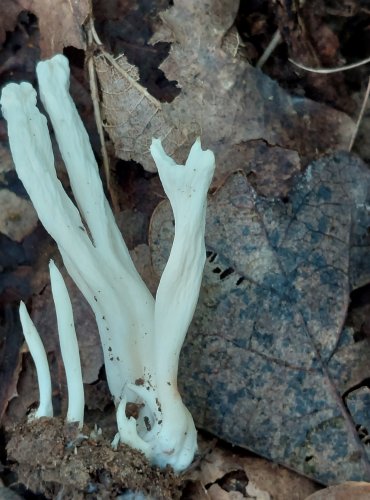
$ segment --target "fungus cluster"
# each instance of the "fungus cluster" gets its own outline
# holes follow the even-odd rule
[[[202,151],[199,139],[193,145],[185,165],[178,165],[165,153],[159,139],[153,139],[151,150],[160,178],[173,210],[175,222],[175,235],[170,255],[154,299],[135,268],[104,193],[96,162],[88,136],[69,93],[69,67],[66,57],[58,55],[37,65],[37,75],[41,100],[49,116],[69,177],[76,205],[69,198],[56,175],[52,147],[46,119],[36,107],[36,92],[29,83],[9,84],[2,90],[1,103],[3,114],[7,122],[11,150],[16,169],[45,228],[57,243],[66,268],[94,311],[103,349],[108,385],[117,408],[118,433],[113,443],[123,442],[143,452],[152,463],[161,466],[170,465],[177,471],[181,471],[191,463],[197,447],[196,431],[191,414],[183,403],[177,387],[177,372],[180,351],[197,303],[205,259],[204,235],[207,192],[216,166],[212,151]],[[51,261],[50,272],[53,296],[57,314],[58,330],[68,386],[68,407],[67,420],[83,423],[84,396],[78,346],[74,326],[71,302],[61,274]],[[44,348],[25,306],[21,303],[20,312],[24,334],[37,369],[40,394],[40,403],[35,417],[52,416],[50,373]],[[126,417],[126,403],[139,403],[139,417]]]

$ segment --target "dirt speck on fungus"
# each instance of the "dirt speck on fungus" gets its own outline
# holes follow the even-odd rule
[[[141,453],[121,444],[115,452],[112,448],[110,441],[101,435],[93,434],[85,426],[80,432],[75,425],[66,425],[61,418],[42,418],[29,423],[19,424],[8,430],[10,436],[7,447],[8,459],[20,482],[33,492],[42,494],[47,498],[59,498],[59,494],[66,498],[75,500],[86,499],[109,499],[128,491],[140,492],[149,497],[172,500],[180,498],[182,481],[170,468],[163,470],[152,467]]]

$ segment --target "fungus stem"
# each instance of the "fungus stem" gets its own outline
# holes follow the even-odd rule
[[[57,316],[58,331],[61,353],[65,369],[68,391],[68,401],[67,422],[79,422],[79,427],[82,428],[84,417],[84,392],[79,350],[74,323],[72,305],[64,280],[53,260],[51,260],[49,266],[52,292]]]
[[[34,415],[35,418],[46,417],[53,417],[51,378],[46,353],[42,341],[36,328],[33,323],[23,302],[21,302],[19,310],[23,333],[30,352],[35,364],[36,368],[39,390],[39,406]]]

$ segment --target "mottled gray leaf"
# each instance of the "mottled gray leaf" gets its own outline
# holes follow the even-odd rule
[[[300,176],[284,202],[257,196],[242,172],[232,174],[210,200],[207,219],[206,242],[208,254],[199,304],[183,350],[180,369],[180,384],[187,404],[194,415],[197,425],[231,442],[248,448],[266,457],[291,467],[324,483],[348,480],[370,480],[370,465],[366,447],[356,431],[357,413],[351,415],[343,401],[346,392],[370,375],[370,347],[367,341],[355,342],[350,328],[344,328],[352,279],[359,264],[369,260],[369,217],[365,217],[370,197],[370,174],[360,160],[346,152],[311,163],[304,175]],[[151,226],[151,246],[154,266],[160,273],[167,259],[173,235],[172,213],[165,201],[156,209]],[[370,281],[369,265],[362,267],[362,279]]]

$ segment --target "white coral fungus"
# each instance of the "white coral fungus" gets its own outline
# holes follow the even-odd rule
[[[183,470],[192,462],[196,449],[196,431],[191,414],[184,405],[177,388],[177,372],[180,351],[197,303],[205,259],[204,233],[207,192],[216,166],[212,151],[202,151],[199,139],[193,146],[185,165],[178,165],[164,152],[160,139],[153,140],[151,150],[163,185],[172,207],[175,220],[175,234],[170,256],[154,299],[135,268],[104,193],[97,166],[88,136],[69,93],[69,67],[66,57],[58,55],[37,65],[37,73],[41,99],[49,115],[68,174],[78,209],[67,195],[56,175],[53,153],[46,120],[36,106],[36,92],[29,83],[9,84],[3,89],[1,100],[3,114],[7,121],[11,149],[17,172],[27,191],[42,223],[57,243],[67,270],[89,303],[95,314],[103,348],[108,384],[117,406],[118,433],[115,439],[141,450],[153,464],[161,466],[170,465],[177,471]],[[56,305],[61,346],[73,343],[75,356],[64,356],[69,394],[68,420],[76,420],[83,424],[83,395],[77,344],[67,339],[74,336],[72,313],[66,288],[59,272],[52,263],[51,268],[54,300]],[[25,336],[38,370],[40,393],[39,415],[52,415],[50,381],[45,352],[37,340],[32,347],[33,326],[22,304],[21,315]],[[126,416],[125,409],[128,402],[141,404],[138,418]],[[73,387],[77,379],[77,389]]]

